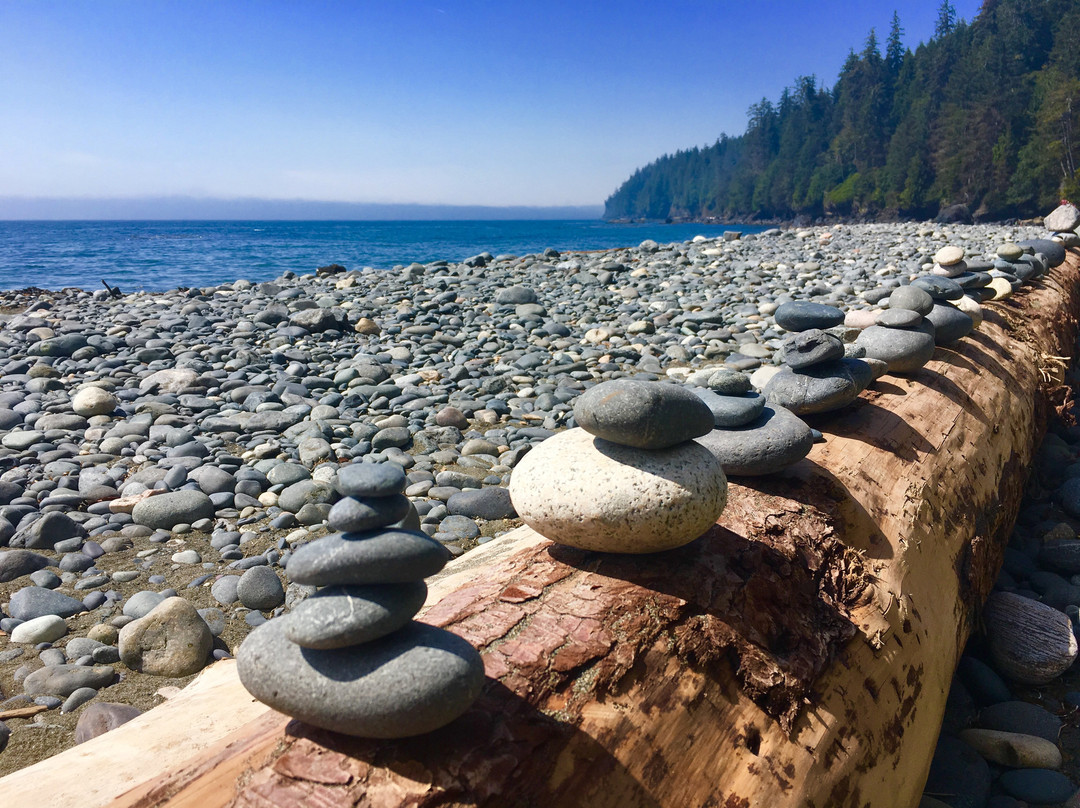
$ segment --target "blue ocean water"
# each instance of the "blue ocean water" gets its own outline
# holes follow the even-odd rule
[[[379,269],[441,259],[458,261],[485,251],[494,255],[538,253],[549,247],[564,252],[635,246],[647,238],[662,243],[723,235],[724,230],[759,232],[765,227],[692,224],[616,224],[595,220],[574,221],[150,221],[0,221],[0,289],[79,287],[89,289],[102,288],[102,279],[126,292],[215,285],[243,278],[256,282],[275,278],[288,270],[301,274],[335,262],[354,270],[370,266]]]

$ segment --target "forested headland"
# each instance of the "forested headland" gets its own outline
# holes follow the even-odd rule
[[[739,136],[722,135],[713,145],[669,154],[638,170],[605,201],[605,219],[742,220],[842,217],[850,219],[932,218],[949,208],[961,219],[994,220],[1040,215],[1053,208],[1062,197],[1080,198],[1080,5],[1076,0],[987,0],[971,23],[960,20],[947,0],[940,6],[934,36],[913,51],[903,45],[902,19],[895,13],[883,47],[872,29],[860,52],[851,51],[832,89],[822,85],[814,76],[801,76],[774,101],[765,98],[749,107],[747,130]]]

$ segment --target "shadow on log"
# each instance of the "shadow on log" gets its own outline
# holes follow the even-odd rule
[[[910,377],[885,377],[848,409],[811,420],[828,438],[783,475],[731,483],[728,506],[715,528],[680,550],[640,557],[603,555],[554,546],[528,529],[517,530],[454,562],[433,586],[424,620],[453,630],[482,649],[489,682],[479,702],[464,717],[430,736],[394,742],[357,740],[318,731],[266,711],[199,754],[178,758],[159,774],[151,772],[114,804],[132,806],[529,806],[641,808],[915,805],[926,777],[955,663],[996,576],[1054,395],[1064,401],[1054,357],[1073,352],[1080,309],[1080,263],[1072,253],[1066,264],[1006,302],[989,304],[982,328]],[[82,778],[62,756],[33,767],[21,782],[39,787],[51,770],[76,783]],[[220,692],[220,710],[244,693],[232,674]],[[91,756],[97,770],[109,773],[111,761]]]

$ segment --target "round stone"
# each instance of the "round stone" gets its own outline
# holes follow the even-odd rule
[[[1070,667],[1077,656],[1078,647],[1069,616],[1050,606],[1014,593],[997,591],[990,595],[984,611],[984,618],[990,650],[995,666],[1006,677],[1027,684],[1044,684],[1054,679]]]
[[[781,304],[776,310],[773,316],[777,325],[788,331],[798,332],[813,329],[825,329],[842,324],[845,316],[843,311],[833,306],[805,301],[795,301]]]
[[[14,628],[10,634],[10,642],[31,644],[44,643],[50,643],[67,634],[67,626],[65,620],[57,615],[44,615],[25,621]]]
[[[133,670],[149,674],[175,678],[189,675],[201,670],[209,658],[213,640],[211,631],[193,604],[182,597],[168,597],[145,616],[123,626],[119,634],[118,645],[122,662]]]
[[[841,408],[851,403],[872,379],[872,371],[857,359],[843,359],[815,365],[796,371],[784,367],[770,379],[762,393],[769,402],[785,408],[797,415],[824,413]]]
[[[1078,787],[1065,775],[1060,772],[1048,769],[1032,768],[1025,768],[1003,772],[998,781],[1003,790],[1014,798],[1038,805],[1063,803],[1071,798]]]
[[[60,698],[65,698],[78,689],[85,687],[99,689],[113,683],[116,673],[112,667],[107,665],[86,666],[66,664],[44,666],[28,674],[23,681],[23,692],[29,695],[48,695]]]
[[[844,357],[844,346],[842,341],[835,336],[819,329],[810,329],[787,336],[782,345],[782,361],[794,369],[802,369]]]
[[[1059,232],[1068,232],[1075,231],[1080,224],[1080,211],[1074,204],[1063,202],[1043,219],[1043,224],[1049,230]]]
[[[305,649],[287,639],[281,620],[271,620],[255,629],[245,640],[237,652],[238,673],[242,683],[254,697],[275,709],[311,725],[354,736],[376,738],[406,737],[430,732],[458,718],[478,698],[485,680],[482,660],[474,648],[455,634],[414,621],[401,630],[369,643],[332,650]]]
[[[1051,268],[1058,266],[1065,261],[1066,251],[1062,244],[1049,239],[1032,239],[1019,242],[1019,247],[1031,249],[1033,253],[1041,253],[1046,256]]]
[[[507,489],[503,487],[490,486],[480,489],[467,489],[451,495],[446,502],[446,508],[450,514],[464,516],[475,519],[493,520],[517,518],[517,514]]]
[[[388,529],[365,534],[351,534],[347,537],[337,534],[327,536],[305,545],[296,551],[288,562],[287,571],[289,578],[296,583],[315,586],[338,585],[361,585],[381,583],[401,583],[423,579],[441,570],[449,557],[445,548],[422,533],[395,529]]]
[[[72,399],[71,404],[72,411],[76,414],[87,418],[98,415],[109,415],[115,410],[118,402],[115,396],[111,393],[98,387],[91,387],[82,388]]]
[[[136,503],[132,511],[132,519],[137,524],[152,528],[170,530],[177,524],[189,524],[203,518],[212,519],[214,515],[214,506],[209,496],[199,490],[180,490],[151,496]]]
[[[971,746],[990,762],[1013,768],[1040,768],[1055,769],[1060,767],[1062,763],[1061,751],[1056,744],[1039,737],[1023,734],[976,728],[961,731],[959,738]]]
[[[704,388],[688,388],[708,406],[713,415],[715,427],[725,428],[738,427],[749,423],[757,418],[763,410],[766,402],[765,397],[757,393],[750,392],[740,395],[721,395]]]
[[[933,298],[923,289],[911,285],[898,287],[890,295],[888,301],[889,308],[896,308],[913,310],[924,316],[930,313],[934,305]]]
[[[887,328],[903,328],[915,326],[922,322],[923,316],[917,312],[909,309],[899,308],[894,309],[890,308],[879,313],[875,321],[876,325]]]
[[[105,702],[94,702],[83,711],[78,720],[75,730],[75,743],[79,744],[110,731],[143,713],[139,709],[128,705]]]
[[[720,465],[707,450],[692,442],[667,449],[645,452],[599,439],[581,429],[570,429],[547,439],[523,458],[512,474],[509,491],[517,512],[530,527],[551,540],[590,551],[648,553],[674,548],[694,540],[714,524],[726,504],[726,480]]]
[[[974,329],[974,323],[972,318],[952,305],[940,303],[936,303],[930,313],[925,318],[935,326],[935,343],[939,345],[948,345],[970,334]]]
[[[911,286],[923,289],[936,301],[945,300],[956,300],[964,296],[964,289],[960,284],[950,278],[937,276],[921,276],[911,280]]]
[[[406,477],[403,468],[395,463],[353,463],[338,469],[336,485],[339,492],[347,497],[388,497],[403,492],[406,485]]]
[[[713,416],[703,401],[688,390],[675,384],[619,379],[601,383],[589,389],[575,400],[573,410],[576,424],[589,433],[615,444],[641,449],[658,450],[672,447],[704,434],[713,428]]]
[[[1013,291],[1012,285],[1008,279],[1000,277],[994,277],[987,288],[993,291],[993,300],[999,300],[1004,299],[1012,295]]]
[[[953,303],[957,309],[966,314],[972,319],[973,325],[973,329],[977,329],[983,321],[983,313],[982,308],[979,303],[966,294]]]
[[[1017,244],[1009,242],[1001,245],[997,250],[997,256],[1002,259],[1011,263],[1019,260],[1024,253],[1022,248]]]
[[[944,267],[955,264],[963,260],[965,253],[962,247],[951,245],[946,245],[938,250],[933,257],[934,263]]]
[[[399,629],[407,624],[423,605],[427,594],[427,586],[422,580],[406,583],[361,586],[327,587],[308,597],[280,619],[285,634],[291,641],[306,648],[325,649],[340,648],[372,641]]]
[[[261,611],[269,611],[276,608],[285,602],[285,595],[283,586],[277,574],[269,566],[262,565],[249,568],[241,575],[237,584],[236,594],[239,601],[245,608]]]
[[[329,512],[328,523],[331,529],[348,533],[368,531],[398,522],[409,512],[410,500],[401,493],[387,496],[347,496],[335,503]]]
[[[855,345],[865,350],[867,357],[878,359],[887,362],[890,373],[913,373],[925,365],[932,358],[935,347],[935,340],[929,329],[909,328],[886,328],[879,326],[873,326],[864,330],[855,341]]]
[[[805,457],[813,446],[813,432],[801,419],[781,406],[766,404],[761,414],[752,422],[741,428],[729,429],[716,429],[696,441],[715,457],[728,476],[759,476],[778,472]]]

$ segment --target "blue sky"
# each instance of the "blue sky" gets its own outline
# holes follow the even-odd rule
[[[374,202],[488,205],[598,205],[636,168],[667,152],[713,142],[721,132],[742,133],[748,106],[764,96],[773,99],[801,73],[832,85],[850,47],[860,51],[872,26],[883,48],[894,6],[899,12],[908,47],[931,36],[940,0],[898,3],[689,0],[594,2],[586,0],[461,0],[362,2],[254,0],[0,0],[0,195],[35,197],[122,197],[176,195]],[[969,20],[978,12],[979,0],[952,0],[960,16]]]

